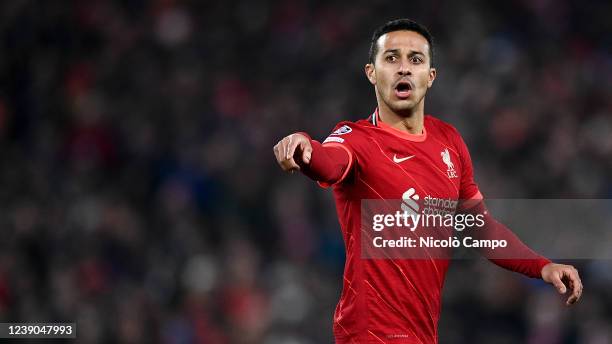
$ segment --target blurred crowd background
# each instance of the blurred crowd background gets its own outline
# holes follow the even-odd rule
[[[474,159],[476,179],[486,198],[612,198],[612,2],[603,0],[443,1],[170,1],[41,1],[13,0],[0,3],[0,321],[76,321],[79,343],[244,343],[289,344],[332,343],[332,313],[339,297],[344,259],[343,244],[330,192],[300,175],[284,175],[276,165],[271,147],[285,135],[301,129],[322,140],[339,120],[366,118],[375,108],[375,96],[363,73],[372,30],[389,20],[407,16],[428,26],[436,40],[438,77],[427,98],[426,111],[450,122],[462,132]],[[551,287],[499,268],[482,260],[453,262],[447,279],[439,331],[441,343],[612,344],[612,262],[603,260],[574,261],[584,277],[585,293],[581,304],[568,310]]]

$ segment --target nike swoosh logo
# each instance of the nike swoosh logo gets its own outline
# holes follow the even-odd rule
[[[403,158],[398,158],[394,153],[393,160],[396,163],[400,163],[409,159],[413,158],[415,155],[408,156]]]

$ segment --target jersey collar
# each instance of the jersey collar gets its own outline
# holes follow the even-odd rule
[[[381,121],[377,107],[374,112],[370,117],[369,120],[374,126],[378,127],[391,134],[404,139],[415,142],[420,142],[424,141],[427,137],[427,132],[424,124],[422,134],[412,134],[395,128]]]

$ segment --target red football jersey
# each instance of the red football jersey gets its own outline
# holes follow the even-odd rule
[[[346,249],[346,259],[342,294],[334,315],[334,334],[337,343],[438,343],[437,328],[441,305],[441,294],[447,269],[449,265],[449,259],[363,259],[361,249],[360,219],[361,199],[404,199],[415,196],[421,199],[428,196],[443,199],[462,200],[482,197],[474,180],[471,159],[465,144],[456,129],[450,125],[429,115],[425,115],[423,134],[413,135],[396,129],[382,122],[376,112],[366,120],[339,123],[332,134],[323,142],[323,146],[333,145],[344,148],[349,154],[350,166],[339,181],[333,185],[334,196]]]

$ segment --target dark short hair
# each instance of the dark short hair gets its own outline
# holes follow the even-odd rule
[[[429,45],[429,49],[430,65],[433,66],[434,56],[434,44],[432,36],[426,27],[416,22],[409,19],[397,19],[388,22],[375,30],[372,37],[369,53],[369,59],[370,63],[374,63],[374,61],[378,52],[377,40],[383,35],[390,32],[399,31],[413,31],[423,36],[427,41]]]

